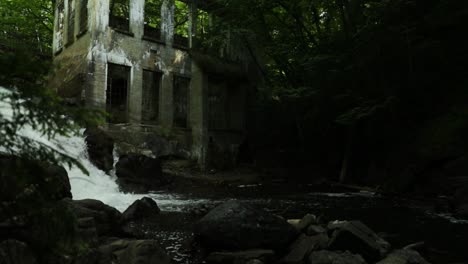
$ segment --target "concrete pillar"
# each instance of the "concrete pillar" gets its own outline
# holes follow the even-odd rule
[[[128,96],[128,103],[129,123],[141,123],[142,100],[143,78],[143,72],[142,68],[138,65],[134,65],[131,69],[130,76],[130,84]]]
[[[201,168],[205,170],[206,162],[206,158],[208,142],[208,133],[207,110],[207,81],[202,69],[194,62],[192,64],[192,76],[190,86],[190,114],[189,118],[192,131],[192,157],[197,160]]]
[[[191,1],[189,4],[190,11],[189,13],[188,28],[188,32],[189,48],[192,48],[193,46],[193,38],[195,37],[197,30],[197,6],[195,1]]]
[[[132,0],[134,1],[130,1],[130,32],[134,33],[134,38],[141,39],[144,33],[144,6],[145,0]]]
[[[168,47],[172,47],[173,42],[174,30],[174,21],[175,1],[173,0],[164,0],[162,4],[161,13],[161,24],[162,22],[161,28],[163,36],[162,37]]]
[[[88,79],[90,83],[87,87],[86,94],[86,105],[90,107],[99,109],[104,110],[106,109],[106,97],[107,75],[107,63],[102,61],[98,61],[94,60],[90,65],[91,71],[93,72],[87,73],[90,75]]]
[[[162,49],[161,54],[162,65],[169,66],[167,65],[172,65],[172,61],[174,57],[174,50],[172,49],[174,32],[174,22],[175,0],[164,0],[162,4],[161,13],[161,27],[162,37],[166,43],[165,49]],[[164,67],[160,69],[163,71],[161,83],[161,89],[160,96],[161,94],[160,105],[160,124],[166,128],[172,128],[173,124],[173,76],[172,67]]]
[[[160,93],[161,97],[160,102],[160,112],[159,116],[161,125],[166,128],[172,128],[173,124],[173,96],[173,76],[172,72],[168,71],[164,71],[162,76],[161,85],[161,89]]]
[[[59,38],[58,34],[59,26],[59,18],[58,5],[58,1],[56,1],[54,9],[54,29],[53,38],[52,53],[54,53],[58,51],[58,46]]]

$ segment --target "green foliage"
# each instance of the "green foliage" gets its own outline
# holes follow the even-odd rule
[[[10,43],[22,42],[22,45],[9,45],[0,38],[0,86],[8,87],[11,91],[2,90],[0,94],[0,103],[2,103],[2,110],[0,114],[0,133],[1,137],[0,146],[2,152],[13,153],[31,159],[78,166],[83,170],[85,169],[73,158],[41,142],[22,135],[18,132],[27,127],[37,130],[45,137],[50,139],[58,135],[63,136],[69,136],[78,133],[80,128],[88,124],[95,124],[103,121],[103,114],[98,111],[67,107],[53,90],[46,88],[47,75],[51,66],[51,55],[45,55],[43,51],[50,50],[50,45],[52,41],[52,20],[53,12],[51,11],[52,1],[13,1],[9,0],[0,2],[0,14],[2,14],[0,26],[0,35],[9,36]]]
[[[37,0],[33,1],[27,0],[2,0],[0,3],[0,51],[2,46],[15,48],[20,46],[35,50],[43,54],[48,54],[51,50],[54,19],[53,4],[53,0]]]
[[[129,0],[112,0],[110,6],[110,15],[113,16],[122,18],[127,19],[129,19],[130,12],[129,7],[130,9],[130,5]]]
[[[374,164],[391,164],[390,157],[399,151],[405,152],[415,138],[425,136],[423,130],[432,124],[437,126],[439,118],[447,115],[453,105],[463,105],[468,95],[466,71],[468,64],[467,41],[462,36],[468,16],[468,2],[453,0],[296,0],[221,0],[219,5],[210,7],[211,16],[220,16],[225,23],[215,23],[204,40],[205,45],[219,47],[225,46],[227,31],[233,39],[241,39],[249,47],[257,52],[256,60],[265,79],[264,86],[259,89],[259,97],[263,99],[257,108],[265,123],[257,132],[259,141],[269,140],[262,145],[273,144],[310,151],[310,162],[339,166],[346,150],[346,142],[353,141],[352,151],[363,151],[351,163]],[[457,132],[468,122],[457,118]],[[356,175],[369,172],[365,164],[361,171],[355,171]],[[444,142],[442,134],[433,136]],[[347,134],[356,129],[353,138]],[[284,138],[291,139],[283,144]]]
[[[146,1],[145,2],[145,23],[149,26],[153,28],[160,28],[161,26],[161,14],[162,0],[148,0]]]
[[[180,1],[175,1],[174,20],[174,33],[181,36],[188,37],[188,22],[190,9],[187,3]]]

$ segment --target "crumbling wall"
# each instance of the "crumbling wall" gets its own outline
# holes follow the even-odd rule
[[[135,131],[139,131],[146,135],[152,134],[159,138],[164,138],[171,142],[178,142],[177,146],[168,148],[187,157],[198,161],[201,165],[205,164],[209,147],[208,118],[207,114],[209,110],[207,102],[208,84],[206,68],[197,64],[186,47],[174,45],[174,0],[163,0],[161,10],[160,39],[152,39],[144,36],[144,0],[129,0],[129,21],[128,32],[119,28],[113,28],[109,26],[110,0],[88,0],[87,12],[89,15],[87,20],[88,30],[81,35],[80,23],[75,23],[76,32],[80,32],[74,43],[64,49],[54,58],[57,68],[55,81],[70,84],[61,90],[63,95],[83,98],[87,106],[106,110],[106,90],[108,86],[109,64],[128,66],[130,76],[127,97],[128,126],[133,128],[127,132],[134,135]],[[159,104],[157,123],[142,124],[144,70],[161,73],[160,79]],[[223,153],[232,153],[241,140],[242,121],[237,122],[230,120],[227,126],[236,128],[236,136],[226,135],[210,134]],[[176,101],[180,96],[176,94],[174,84],[177,79],[186,80],[189,85],[186,91],[186,99],[183,103],[186,108],[186,125],[179,125],[175,119]],[[234,74],[234,80],[245,72],[239,67],[224,63],[221,68],[213,66],[224,73],[221,78]],[[226,102],[226,108],[235,110],[236,120],[240,120],[242,109],[241,90],[236,100]],[[191,37],[195,29],[196,18],[189,17],[188,30],[189,46],[192,42]],[[195,3],[189,2],[190,14],[194,16],[196,9]],[[77,12],[83,12],[78,7]],[[76,0],[72,2],[84,2]]]

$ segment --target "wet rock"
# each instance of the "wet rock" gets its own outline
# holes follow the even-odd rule
[[[314,236],[309,236],[302,234],[290,247],[289,252],[286,256],[282,258],[281,263],[288,264],[298,264],[302,263],[309,255],[312,251],[326,248],[329,240],[327,234],[321,234]]]
[[[98,235],[97,231],[96,224],[93,217],[82,217],[77,219],[77,228],[80,239],[89,243],[93,245],[97,244],[98,240]]]
[[[48,177],[47,181],[52,184],[55,190],[54,195],[56,199],[72,198],[71,187],[69,179],[68,174],[64,167],[56,165],[50,164],[44,164],[41,166],[45,169],[45,173]]]
[[[210,205],[202,204],[204,205],[199,205],[194,207],[189,210],[189,213],[195,216],[203,216],[207,214],[211,209],[213,209]]]
[[[148,197],[144,197],[144,198],[137,200],[133,203],[123,212],[122,217],[123,222],[127,222],[129,221],[142,219],[159,213],[160,209],[157,204],[154,200]]]
[[[89,249],[91,250],[87,250],[78,255],[73,258],[73,264],[98,264],[99,259],[100,255],[97,249]]]
[[[295,228],[279,217],[266,211],[247,204],[233,200],[223,203],[212,210],[195,224],[194,233],[201,244],[209,248],[215,249],[238,250],[256,248],[279,249],[283,249],[298,236]]]
[[[327,233],[327,229],[324,228],[324,227],[317,225],[310,225],[307,229],[305,233],[310,236],[316,235],[318,234]]]
[[[170,156],[186,158],[190,158],[190,151],[179,142],[176,140],[170,140],[166,138],[152,134],[146,138],[145,142],[147,146],[152,152],[156,157],[161,157],[165,156],[168,157]]]
[[[28,246],[28,245],[20,241],[14,240],[5,240],[0,243],[0,264],[36,264],[37,262],[36,258],[34,257],[33,253]]]
[[[275,253],[271,250],[255,249],[257,250],[252,250],[232,252],[213,252],[207,257],[206,262],[210,264],[232,264],[249,263],[253,264],[254,263],[268,263],[272,260],[275,255]]]
[[[311,253],[308,259],[308,264],[365,264],[367,263],[361,256],[356,254],[352,254],[348,251],[344,252],[338,252],[323,250],[317,251]]]
[[[114,241],[109,244],[99,247],[100,258],[98,264],[151,264],[155,263],[160,264],[170,264],[171,261],[167,254],[155,240],[128,240],[123,239]]]
[[[106,172],[108,172],[113,169],[113,165],[114,161],[113,157],[114,141],[111,137],[102,130],[98,128],[89,128],[85,130],[85,140],[87,145],[88,155],[91,162],[98,168]]]
[[[466,185],[461,185],[455,192],[450,202],[453,210],[453,213],[458,217],[468,217],[468,185],[464,184]]]
[[[246,264],[264,264],[264,262],[258,259],[254,259],[247,261]]]
[[[118,179],[117,181],[122,191],[141,193],[157,189],[169,183],[168,179],[163,175],[160,160],[142,155],[134,154],[122,155],[116,165],[116,175]]]
[[[316,216],[312,214],[307,214],[300,220],[296,227],[299,231],[303,232],[306,231],[307,227],[312,224],[318,224]]]
[[[365,258],[368,262],[374,262],[383,258],[388,252],[390,248],[390,244],[378,236],[369,228],[359,221],[336,221],[329,224],[329,229],[334,230],[329,243],[329,249],[334,250],[348,250],[354,253],[359,254]]]
[[[468,216],[468,202],[467,204],[463,204],[458,206],[455,210],[455,215],[458,217],[467,218]]]
[[[397,250],[391,253],[384,259],[376,263],[379,264],[429,264],[417,251],[408,249],[405,249],[401,250]]]
[[[98,236],[113,235],[117,235],[121,233],[121,228],[122,214],[116,209],[112,207],[107,205],[100,201],[91,199],[86,199],[82,200],[66,200],[72,211],[79,220],[84,221],[83,219],[87,218],[88,224],[91,224],[90,218],[92,218],[94,221],[96,232]]]
[[[13,201],[17,202],[21,200],[25,201],[29,199],[39,202],[39,200],[52,200],[54,201],[69,197],[72,197],[70,184],[67,172],[63,167],[27,159],[11,155],[0,154],[0,186],[0,201]]]
[[[297,230],[299,230],[299,224],[301,220],[302,219],[288,219],[287,222],[291,225]]]

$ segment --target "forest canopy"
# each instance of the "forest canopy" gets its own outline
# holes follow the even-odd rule
[[[323,173],[334,177],[350,175],[361,179],[377,172],[369,172],[371,168],[387,175],[389,170],[404,170],[403,159],[394,153],[412,153],[405,159],[420,160],[421,156],[435,158],[429,145],[442,149],[450,156],[460,155],[457,146],[463,146],[465,142],[454,142],[453,137],[465,129],[468,112],[466,105],[468,43],[463,36],[468,15],[468,2],[455,0],[219,0],[204,2],[200,17],[202,30],[198,32],[205,45],[222,45],[226,33],[244,43],[263,78],[263,82],[255,93],[251,108],[256,120],[251,122],[248,129],[258,154],[270,148],[283,153],[295,152],[287,157],[295,167],[318,163]],[[47,75],[48,66],[41,66],[50,62],[53,25],[53,0],[5,0],[0,2],[0,25],[1,69],[0,84],[22,86],[18,82],[34,83]],[[176,24],[182,28],[186,26],[187,1],[176,1]],[[148,24],[157,29],[158,19],[146,18]],[[19,52],[10,52],[12,47],[30,47]],[[156,9],[162,4],[158,1],[151,1]]]

